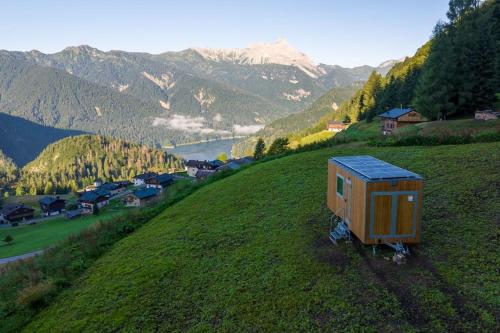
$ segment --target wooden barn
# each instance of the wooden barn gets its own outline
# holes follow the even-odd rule
[[[381,244],[400,243],[411,244],[420,242],[423,178],[416,174],[370,156],[347,156],[345,157],[334,157],[329,160],[328,167],[328,182],[327,205],[332,212],[344,221],[350,231],[364,244]]]
[[[406,127],[404,126],[413,125],[428,120],[416,111],[411,109],[405,109],[395,108],[390,110],[379,115],[381,118],[383,123],[382,128],[382,133],[385,135],[390,134],[397,128]]]

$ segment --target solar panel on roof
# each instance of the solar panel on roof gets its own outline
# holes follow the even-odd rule
[[[372,179],[404,178],[421,178],[419,175],[391,164],[367,155],[368,156],[356,156],[334,157],[333,160],[346,167],[358,173],[367,178]]]

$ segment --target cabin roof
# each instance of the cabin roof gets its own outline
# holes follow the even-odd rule
[[[46,196],[39,200],[39,202],[40,204],[45,205],[50,205],[55,202],[61,200],[61,201],[65,201],[65,200],[58,197],[48,196]]]
[[[135,191],[131,194],[139,199],[144,199],[150,197],[156,196],[158,194],[158,190],[154,188],[146,188]]]
[[[406,109],[398,108],[394,108],[381,114],[379,116],[383,118],[387,118],[396,119],[414,110],[408,108]]]
[[[141,174],[134,177],[132,178],[135,179],[146,180],[152,178],[156,176],[158,174],[155,172],[146,172],[148,173]]]
[[[15,203],[17,204],[10,204],[3,207],[0,211],[0,215],[8,215],[14,212],[19,209],[23,208],[28,209],[32,211],[34,211],[34,209],[27,207],[23,204],[19,204]]]
[[[352,156],[332,157],[331,160],[335,163],[339,164],[369,180],[394,179],[422,179],[422,177],[417,174],[396,166],[368,155],[362,156]]]
[[[161,185],[167,184],[168,185],[169,183],[174,181],[174,177],[172,175],[165,173],[163,174],[159,174],[161,175],[156,176],[156,181]]]
[[[98,189],[96,190],[84,192],[79,199],[79,201],[95,202],[96,201],[101,197],[105,197],[110,195],[110,194],[107,190],[103,189]]]

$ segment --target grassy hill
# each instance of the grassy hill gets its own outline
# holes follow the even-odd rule
[[[498,197],[500,147],[498,143],[432,147],[349,148],[341,146],[298,154],[259,164],[203,188],[168,209],[141,229],[118,243],[92,266],[75,286],[59,295],[54,304],[43,311],[24,329],[29,332],[94,331],[343,331],[389,332],[444,331],[495,331],[499,326],[498,267],[500,263],[496,222],[500,209]],[[356,243],[333,246],[327,238],[330,213],[326,207],[326,162],[331,155],[369,154],[412,170],[425,177],[423,224],[423,241],[405,266],[398,266],[386,259],[391,254],[387,250],[375,257],[371,257],[371,248]],[[0,325],[0,330],[8,330],[10,323],[6,320]]]

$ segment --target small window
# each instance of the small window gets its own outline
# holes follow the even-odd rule
[[[337,186],[336,190],[338,195],[342,197],[343,197],[344,191],[344,181],[343,177],[337,174]]]

